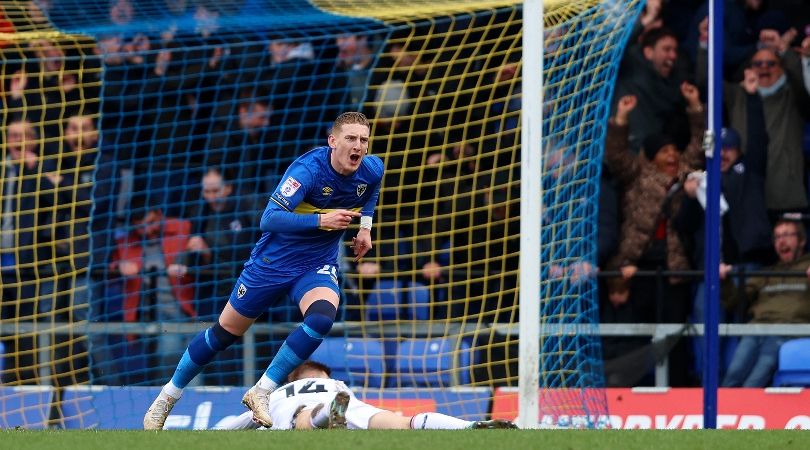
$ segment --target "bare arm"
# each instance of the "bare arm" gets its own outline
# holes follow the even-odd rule
[[[411,417],[398,415],[390,411],[382,411],[371,417],[368,425],[368,429],[411,429]]]

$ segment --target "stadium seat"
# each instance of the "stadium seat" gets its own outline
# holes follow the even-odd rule
[[[400,310],[402,303],[402,284],[400,281],[391,279],[380,279],[374,288],[370,291],[366,301],[366,319],[370,321],[387,320],[396,320],[400,318]]]
[[[418,282],[409,282],[407,286],[408,312],[407,318],[417,320],[430,320],[430,310],[431,296],[430,289],[422,283]]]
[[[333,337],[326,337],[309,359],[325,364],[331,368],[333,378],[344,381],[350,386],[383,387],[385,371],[384,350],[383,345],[379,340],[355,338]]]
[[[786,341],[780,346],[777,373],[774,375],[773,386],[810,386],[810,338],[799,338]]]
[[[470,372],[471,350],[468,342],[454,339],[438,338],[427,338],[423,339],[406,339],[399,343],[396,365],[400,387],[432,387],[451,386],[457,384],[468,384],[470,380]]]

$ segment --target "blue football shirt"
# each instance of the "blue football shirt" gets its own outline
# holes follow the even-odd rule
[[[359,211],[363,216],[373,216],[376,205],[384,170],[383,162],[378,156],[366,155],[357,171],[347,176],[338,173],[330,163],[331,147],[325,146],[313,149],[297,158],[289,167],[271,196],[264,214],[271,210],[292,212],[300,214],[324,214],[336,209]],[[327,264],[337,265],[340,244],[344,232],[339,230],[328,231],[314,226],[310,230],[290,232],[264,232],[252,251],[250,258],[245,264],[261,271],[293,276]]]

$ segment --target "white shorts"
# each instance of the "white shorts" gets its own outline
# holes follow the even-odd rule
[[[319,395],[317,399],[313,398],[309,398],[303,401],[294,401],[291,398],[275,407],[271,406],[273,422],[272,430],[282,430],[293,429],[295,424],[296,413],[307,409],[311,409],[322,403],[326,409],[329,407],[336,393],[331,393],[323,395]],[[376,414],[385,410],[377,408],[359,400],[352,393],[346,413],[347,429],[368,429],[370,419]]]

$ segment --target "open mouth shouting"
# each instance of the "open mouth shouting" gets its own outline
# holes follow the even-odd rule
[[[781,261],[789,262],[793,260],[795,250],[794,246],[783,244],[777,246],[777,253]]]

